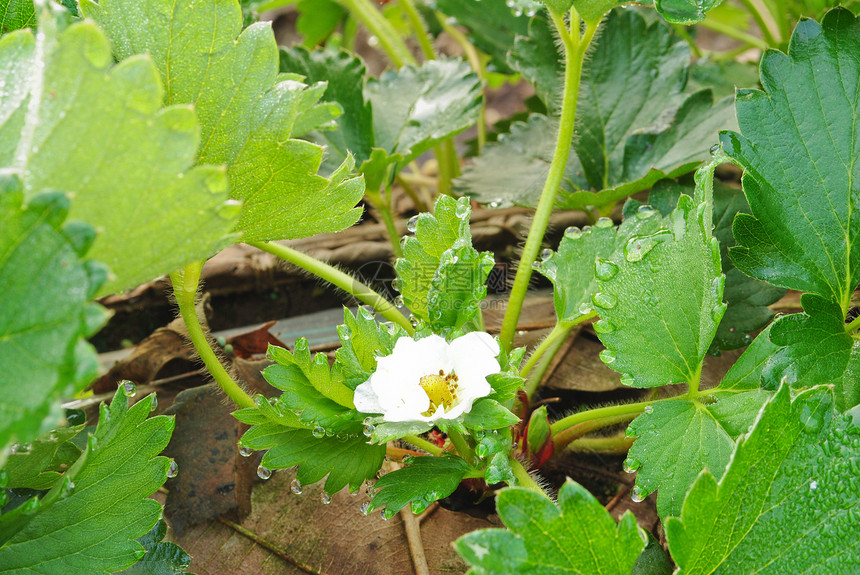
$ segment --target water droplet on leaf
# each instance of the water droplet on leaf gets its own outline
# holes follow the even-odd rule
[[[136,385],[132,382],[128,380],[124,380],[119,383],[123,386],[126,396],[130,398],[135,396],[137,390]]]
[[[630,474],[634,473],[638,470],[642,463],[638,459],[628,457],[624,460],[623,464],[623,468],[624,472]]]
[[[417,225],[419,217],[420,216],[416,215],[410,218],[407,223],[407,228],[408,232],[413,233],[415,233],[417,229]]]
[[[629,239],[624,247],[624,251],[625,259],[630,262],[640,261],[656,246],[673,237],[672,233],[667,230],[661,230],[654,234],[647,236],[635,236]]]
[[[598,279],[605,281],[612,279],[617,273],[619,268],[615,263],[609,260],[601,258],[597,258],[595,261],[595,274]]]
[[[635,502],[640,502],[644,500],[647,496],[642,489],[638,486],[634,486],[631,492],[631,499]]]
[[[312,433],[313,437],[317,438],[321,438],[325,437],[326,431],[325,429],[320,426],[316,426],[313,430]]]
[[[615,354],[609,349],[605,349],[600,352],[599,356],[601,360],[608,365],[614,362],[616,358]]]
[[[565,229],[564,236],[568,239],[574,240],[579,239],[582,235],[582,231],[579,227],[575,226],[571,226]]]
[[[359,509],[361,513],[365,516],[369,514],[370,510],[371,504],[370,502],[365,502],[360,505]]]
[[[321,496],[321,502],[325,505],[330,505],[332,501],[332,496],[325,492],[323,492]]]
[[[594,305],[603,309],[611,309],[615,307],[617,302],[617,298],[613,295],[608,293],[602,292],[598,292],[592,295],[592,301]]]
[[[424,512],[428,505],[426,501],[416,499],[411,502],[411,510],[413,514],[418,515]]]
[[[179,471],[178,465],[174,459],[171,459],[170,462],[169,467],[167,471],[167,478],[173,478],[177,476]]]
[[[604,229],[608,228],[613,227],[614,223],[609,217],[603,217],[599,218],[595,223],[596,228]]]
[[[614,324],[613,324],[607,320],[599,320],[593,324],[593,328],[596,333],[601,334],[606,334],[614,332],[616,328]]]
[[[546,248],[541,253],[541,259],[544,261],[548,260],[552,255],[553,254],[553,250]]]
[[[239,452],[240,456],[245,457],[249,457],[253,454],[253,450],[245,446],[240,446],[239,448]]]
[[[657,212],[652,206],[648,205],[642,205],[637,208],[636,217],[639,219],[646,219],[651,217]]]
[[[467,200],[461,200],[459,200],[455,209],[455,214],[458,218],[462,219],[468,216],[470,211],[470,207]]]
[[[292,493],[296,495],[301,495],[303,491],[303,487],[301,483],[296,479],[294,479],[291,483],[290,488]]]

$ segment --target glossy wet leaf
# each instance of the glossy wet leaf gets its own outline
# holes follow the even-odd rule
[[[371,509],[384,508],[385,515],[389,517],[412,502],[414,508],[425,508],[432,502],[450,495],[454,491],[471,468],[468,463],[459,457],[449,456],[442,457],[422,456],[413,458],[406,467],[386,474],[375,483],[374,489],[379,490],[371,502]]]
[[[736,215],[740,213],[749,213],[749,207],[741,190],[727,186],[716,180],[714,184],[713,233],[720,243],[721,268],[726,278],[724,300],[728,305],[712,345],[712,351],[735,349],[749,344],[751,336],[773,319],[774,313],[768,306],[779,300],[785,293],[784,289],[750,277],[736,269],[728,254],[728,250],[736,243],[732,234],[732,224]],[[692,188],[667,179],[657,184],[649,195],[648,202],[662,213],[667,214],[676,206],[678,197],[683,193],[691,194]]]
[[[673,23],[689,25],[694,24],[703,20],[708,12],[720,4],[723,0],[653,0],[657,10],[666,20]]]
[[[260,465],[272,470],[289,468],[299,466],[296,478],[302,485],[308,485],[326,478],[324,490],[332,495],[347,486],[356,491],[364,481],[375,477],[382,464],[386,446],[369,444],[364,434],[316,437],[313,431],[304,429],[292,429],[274,424],[262,424],[252,428],[241,439],[242,445],[255,450],[267,450]]]
[[[602,357],[609,367],[621,373],[622,383],[636,387],[654,387],[673,383],[698,382],[702,362],[725,310],[722,300],[724,278],[721,273],[718,242],[711,234],[711,214],[707,188],[713,175],[713,163],[697,172],[705,188],[697,188],[696,200],[682,195],[677,207],[664,221],[664,227],[648,234],[632,236],[625,244],[621,254],[611,260],[619,271],[607,280],[598,280],[593,303],[601,320],[593,327],[608,350]]]
[[[0,41],[0,163],[21,170],[27,199],[47,190],[58,190],[74,196],[69,217],[86,221],[99,230],[89,254],[108,265],[112,273],[101,294],[137,285],[195,260],[205,258],[230,241],[229,232],[236,220],[228,204],[227,183],[222,170],[208,165],[192,168],[200,138],[198,122],[189,106],[162,108],[163,89],[155,67],[146,58],[135,58],[114,66],[108,42],[103,33],[91,22],[78,23],[58,34],[51,18],[46,18],[38,37],[26,30],[5,35]]]
[[[481,398],[474,403],[472,409],[468,412],[464,418],[463,423],[468,428],[481,430],[486,429],[497,429],[506,428],[519,422],[520,418],[503,406],[497,401],[493,399]]]
[[[805,313],[785,316],[774,322],[770,330],[770,339],[776,346],[784,346],[772,355],[764,369],[763,381],[765,388],[776,389],[783,381],[794,387],[807,387],[810,383],[821,384],[833,384],[834,400],[838,410],[844,411],[860,404],[860,342],[846,332],[841,310],[837,304],[812,294],[804,294],[801,299]]]
[[[457,24],[466,28],[470,42],[491,57],[490,66],[496,71],[506,73],[511,72],[507,59],[507,55],[517,37],[526,35],[530,18],[526,10],[517,15],[516,8],[510,8],[506,0],[483,0],[479,3],[469,0],[436,0],[436,7],[447,16],[455,19]]]
[[[162,541],[167,533],[167,525],[161,518],[150,531],[137,540],[144,547],[146,554],[136,563],[120,573],[127,575],[169,575],[184,574],[191,563],[191,557],[180,547],[173,542]]]
[[[858,100],[856,96],[860,82],[855,64],[860,50],[860,24],[848,10],[838,9],[828,12],[821,25],[812,20],[802,20],[794,31],[788,56],[772,50],[765,53],[761,65],[763,91],[749,90],[739,91],[736,103],[740,133],[728,132],[721,137],[723,149],[746,170],[742,183],[753,215],[737,217],[733,232],[739,245],[729,252],[736,266],[745,273],[783,287],[816,293],[839,304],[844,315],[851,295],[860,280],[860,243],[858,239],[857,205],[860,198],[857,157]]]
[[[608,206],[636,192],[647,189],[660,179],[687,174],[708,157],[711,144],[717,141],[719,130],[736,126],[730,99],[715,102],[708,90],[690,94],[685,89],[690,56],[687,44],[674,37],[662,22],[648,24],[635,10],[615,10],[602,24],[592,51],[584,66],[577,111],[574,138],[557,205],[569,209]],[[512,205],[535,206],[552,159],[556,133],[551,119],[530,119],[528,124],[485,148],[484,155],[457,180],[457,190],[493,206]],[[556,105],[550,97],[562,90],[555,53],[546,52],[551,46],[546,25],[534,23],[530,29],[533,38],[518,43],[523,54],[511,53],[512,62],[522,59],[526,76],[537,81],[538,95],[544,95],[551,110]],[[531,54],[540,51],[542,59],[532,60]],[[523,171],[514,176],[512,165]]]
[[[821,387],[806,391],[791,400],[788,386],[783,386],[763,410],[752,431],[741,440],[723,477],[719,482],[707,471],[699,477],[685,500],[681,517],[668,519],[666,529],[671,554],[683,575],[719,573],[754,573],[771,574],[795,573],[850,574],[860,569],[860,556],[855,535],[860,527],[860,475],[857,471],[860,460],[860,430],[850,416],[835,413],[829,390]]]
[[[470,207],[467,198],[456,199],[442,195],[437,201],[434,214],[422,213],[410,224],[409,229],[414,229],[414,236],[407,236],[402,243],[403,256],[397,260],[395,267],[398,276],[397,285],[405,304],[413,315],[429,324],[435,330],[458,329],[472,322],[479,312],[479,303],[486,297],[487,289],[485,283],[494,264],[493,256],[488,252],[480,253],[472,247],[469,225]]]
[[[94,19],[108,32],[118,59],[146,52],[153,58],[166,87],[165,102],[169,104],[193,104],[201,124],[201,138],[197,158],[199,163],[227,165],[231,198],[244,201],[236,230],[242,232],[244,240],[271,240],[295,238],[342,230],[356,222],[362,212],[354,206],[363,194],[363,181],[347,177],[351,167],[347,163],[329,180],[317,175],[322,157],[321,147],[290,137],[315,108],[326,87],[320,85],[308,87],[295,81],[279,77],[278,50],[269,24],[259,22],[242,30],[242,13],[238,3],[211,0],[174,3],[164,0],[141,3],[128,0],[102,0],[98,5],[91,1],[81,2],[84,15]]]
[[[43,573],[109,573],[127,568],[143,555],[144,549],[136,539],[151,529],[161,517],[161,506],[150,497],[166,480],[170,460],[157,456],[168,444],[174,425],[172,417],[158,416],[149,418],[153,399],[150,395],[131,407],[121,386],[109,407],[101,405],[99,424],[89,440],[87,449],[78,460],[40,501],[34,510],[21,513],[23,506],[0,517],[0,533],[4,532],[4,522],[17,520],[17,527],[10,538],[0,538],[0,573],[38,572]]]
[[[81,453],[80,449],[70,440],[82,430],[84,426],[75,426],[54,430],[47,436],[43,436],[28,443],[29,449],[26,453],[18,452],[11,453],[2,469],[6,474],[6,489],[21,488],[40,490],[50,489],[57,481],[65,470],[78,459]]]
[[[398,338],[407,334],[400,326],[387,327],[379,324],[369,310],[360,307],[354,317],[348,308],[344,308],[344,323],[338,329],[342,347],[335,352],[336,360],[340,364],[344,380],[344,385],[353,390],[360,384],[368,380],[370,376],[375,370],[378,358],[390,355]]]
[[[23,195],[19,178],[5,174],[0,177],[0,301],[0,361],[4,367],[0,375],[0,466],[5,459],[9,444],[16,441],[28,442],[57,423],[60,414],[52,407],[61,396],[69,396],[79,391],[97,375],[96,353],[84,339],[93,334],[106,319],[106,312],[99,306],[88,302],[103,283],[105,276],[104,267],[85,259],[94,234],[92,227],[66,223],[69,206],[68,199],[59,194],[40,195],[22,207]]]
[[[477,530],[462,537],[455,542],[455,548],[472,566],[471,573],[500,575],[529,574],[629,575],[645,544],[632,513],[626,511],[618,524],[586,489],[568,479],[559,492],[557,505],[544,495],[519,487],[509,488],[500,492],[496,499],[497,512],[508,529],[489,529]]]

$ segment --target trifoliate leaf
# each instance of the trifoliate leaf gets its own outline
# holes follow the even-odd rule
[[[669,22],[677,24],[692,25],[705,19],[707,12],[718,6],[723,0],[654,0],[655,7],[660,14]]]
[[[261,465],[269,469],[284,469],[299,465],[296,480],[303,484],[312,484],[327,476],[324,488],[327,493],[333,494],[349,484],[350,490],[357,490],[364,480],[372,479],[381,467],[385,453],[385,445],[368,444],[364,434],[316,437],[312,431],[287,428],[273,424],[264,424],[251,428],[241,439],[241,445],[258,450],[268,450],[262,460]]]
[[[165,416],[148,417],[154,400],[150,395],[129,408],[124,389],[121,385],[109,407],[102,404],[98,426],[89,439],[86,451],[45,496],[0,517],[0,533],[4,530],[4,521],[18,519],[18,527],[12,536],[0,543],[0,573],[108,573],[125,569],[142,557],[145,550],[136,539],[150,530],[161,516],[161,506],[149,497],[166,481],[170,460],[156,455],[167,446],[174,426],[173,419]]]
[[[741,190],[727,186],[715,179],[713,212],[714,228],[713,233],[720,243],[721,268],[726,278],[724,294],[727,308],[716,334],[711,351],[735,349],[748,344],[753,334],[770,322],[775,314],[768,306],[777,301],[785,294],[785,290],[748,276],[737,270],[728,255],[728,250],[736,243],[732,234],[732,223],[737,213],[749,213],[749,207]],[[656,185],[649,195],[649,203],[666,216],[676,207],[678,197],[683,193],[691,194],[690,188],[670,180],[664,180]]]
[[[353,390],[360,384],[366,381],[375,370],[377,363],[377,358],[390,355],[398,338],[408,334],[398,326],[387,327],[379,324],[368,309],[361,307],[354,317],[346,307],[344,311],[344,324],[338,327],[338,333],[341,341],[342,347],[335,352],[336,360],[340,366],[344,385]]]
[[[3,467],[7,480],[5,488],[22,488],[38,490],[48,490],[60,479],[62,473],[80,457],[81,450],[70,440],[84,429],[82,425],[69,428],[62,428],[52,431],[49,436],[43,436],[27,444],[27,451],[20,449],[12,452]]]
[[[422,213],[409,226],[410,231],[414,230],[415,237],[407,236],[403,242],[403,257],[397,260],[395,267],[398,276],[397,285],[405,304],[414,315],[428,323],[436,331],[458,329],[472,321],[480,311],[478,305],[486,296],[486,280],[494,264],[494,257],[489,252],[480,253],[472,247],[471,236],[469,229],[470,204],[467,198],[455,199],[442,195],[437,201],[434,214]]]
[[[464,417],[463,424],[470,429],[484,430],[485,429],[499,429],[508,427],[519,422],[520,418],[507,409],[494,399],[483,398],[475,401],[472,408]]]
[[[860,430],[849,415],[840,415],[834,411],[829,389],[820,387],[801,393],[791,402],[788,386],[783,386],[763,410],[750,434],[740,440],[730,464],[719,482],[707,471],[699,477],[685,500],[680,518],[671,518],[665,523],[670,551],[682,575],[721,573],[758,573],[765,574],[804,573],[848,574],[858,572],[860,565],[856,534],[860,528],[860,446]]]
[[[174,543],[163,541],[167,531],[167,525],[163,520],[159,519],[155,526],[146,534],[137,540],[143,546],[146,553],[139,561],[127,569],[121,572],[126,575],[173,575],[186,573],[192,558],[180,547]]]
[[[579,96],[573,146],[562,183],[558,205],[570,209],[607,206],[636,192],[650,188],[656,181],[690,172],[705,159],[720,129],[733,127],[735,123],[730,99],[714,103],[710,92],[685,93],[684,89],[690,56],[687,44],[674,38],[664,24],[656,21],[649,26],[635,10],[619,10],[611,13],[602,25],[593,51],[584,66]],[[458,191],[495,206],[512,205],[535,206],[552,159],[557,131],[551,127],[555,122],[545,119],[533,119],[495,144],[487,144],[483,155],[456,182]],[[526,72],[539,81],[539,94],[547,96],[549,109],[555,105],[549,95],[561,93],[561,78],[555,88],[551,83],[558,69],[557,52],[542,50],[543,58],[534,62],[529,55],[538,46],[548,47],[547,27],[534,24],[529,30],[536,37],[518,44],[525,54],[512,53],[511,59],[533,62]],[[521,173],[511,174],[513,164]]]
[[[69,217],[88,222],[99,230],[89,255],[107,264],[113,274],[102,289],[102,294],[133,286],[207,256],[230,241],[229,232],[236,221],[227,197],[227,183],[221,169],[212,166],[192,168],[200,137],[198,124],[189,106],[162,108],[163,90],[155,66],[147,59],[138,57],[114,66],[106,37],[92,22],[77,23],[58,35],[54,21],[45,16],[38,35],[25,30],[6,35],[0,41],[0,165],[14,166],[22,175],[27,199],[46,190],[60,190],[74,198]]]
[[[802,387],[828,383],[834,385],[834,401],[839,410],[844,411],[860,404],[860,341],[846,332],[841,310],[836,303],[813,294],[804,294],[801,299],[805,313],[786,316],[774,322],[770,330],[770,341],[779,346],[784,346],[772,355],[764,369],[763,378],[763,387],[774,390],[783,382],[793,387]]]
[[[150,53],[167,88],[164,101],[169,104],[193,104],[201,123],[201,145],[197,158],[199,163],[226,164],[232,198],[244,201],[237,229],[245,240],[289,239],[342,230],[356,222],[362,211],[354,207],[363,194],[363,181],[345,178],[351,167],[347,162],[331,181],[317,175],[322,156],[322,148],[308,142],[290,139],[296,124],[321,98],[325,86],[308,87],[293,80],[280,81],[277,46],[269,24],[256,22],[242,31],[242,13],[238,3],[213,0],[173,3],[168,0],[154,0],[142,4],[129,0],[102,0],[99,4],[86,0],[80,3],[84,15],[94,19],[108,32],[118,58],[125,59],[134,54]]]
[[[557,505],[543,495],[525,488],[515,487],[501,491],[496,500],[497,513],[509,530],[497,529],[477,530],[462,537],[455,542],[455,548],[474,567],[469,571],[477,574],[510,575],[576,574],[629,575],[638,557],[645,546],[645,539],[639,534],[634,515],[627,510],[618,524],[595,498],[580,485],[568,479],[559,492]]]
[[[762,90],[740,90],[736,103],[740,133],[731,132],[721,135],[722,148],[744,168],[743,186],[753,215],[736,217],[733,231],[739,245],[729,252],[736,266],[744,273],[783,287],[815,293],[837,303],[845,316],[853,292],[860,279],[860,244],[855,214],[860,195],[856,175],[858,113],[856,59],[860,51],[860,24],[849,11],[839,8],[828,13],[821,24],[805,19],[796,26],[788,55],[768,50],[761,59]]]
[[[432,456],[414,457],[410,464],[403,468],[386,474],[376,482],[374,488],[379,491],[371,500],[371,509],[384,508],[385,517],[391,517],[408,504],[412,503],[412,510],[416,513],[422,512],[430,503],[448,496],[454,491],[471,468],[468,463],[459,457],[451,456],[436,457]]]
[[[423,63],[420,67],[409,66],[384,72],[379,79],[370,79],[365,88],[365,96],[373,107],[374,145],[388,152],[402,156],[401,164],[406,164],[437,143],[466,129],[477,121],[482,99],[482,92],[480,80],[467,63],[459,60],[431,60]]]
[[[593,326],[607,349],[600,357],[613,369],[622,373],[621,382],[636,387],[652,387],[675,383],[698,383],[703,360],[725,310],[722,300],[724,278],[721,274],[718,242],[711,234],[712,179],[715,161],[697,172],[696,200],[682,195],[677,207],[665,221],[665,227],[646,235],[635,235],[626,241],[621,255],[610,262],[619,270],[606,280],[598,278],[598,292],[593,295],[592,301],[601,320]]]
[[[97,375],[98,366],[95,352],[85,339],[96,331],[107,318],[101,306],[87,303],[103,283],[106,271],[94,262],[84,260],[94,235],[93,230],[85,225],[64,223],[69,209],[68,199],[57,193],[37,196],[24,207],[20,179],[5,173],[0,178],[0,302],[0,362],[3,366],[0,376],[0,467],[5,459],[11,442],[28,442],[54,425],[62,415],[52,405],[62,396],[70,396],[79,391]]]
[[[511,72],[507,59],[507,55],[518,36],[527,35],[530,17],[535,13],[520,9],[518,15],[507,0],[484,0],[480,3],[460,0],[436,0],[436,7],[447,16],[455,19],[457,24],[466,28],[470,42],[491,57],[490,69],[498,72],[507,73]]]

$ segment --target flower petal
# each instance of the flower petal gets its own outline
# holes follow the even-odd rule
[[[358,385],[355,390],[353,400],[356,410],[363,413],[383,413],[384,411],[369,379],[369,380]]]

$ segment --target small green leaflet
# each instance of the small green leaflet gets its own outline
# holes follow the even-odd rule
[[[434,332],[464,328],[480,313],[479,303],[486,297],[487,289],[485,283],[494,264],[494,257],[490,252],[479,253],[472,246],[469,224],[470,206],[467,198],[454,199],[443,194],[437,201],[434,214],[423,213],[410,221],[409,230],[414,232],[414,237],[408,236],[403,241],[403,257],[396,261],[397,286],[407,307],[418,318],[428,323]]]
[[[605,279],[598,278],[597,291],[591,298],[600,319],[593,327],[607,349],[600,357],[612,368],[622,373],[621,382],[635,387],[653,387],[676,383],[698,383],[703,360],[726,308],[722,300],[724,277],[721,273],[718,241],[711,235],[712,219],[711,213],[713,172],[719,158],[697,171],[696,199],[682,195],[675,210],[664,221],[664,227],[646,235],[636,235],[627,240],[620,255],[606,262],[616,270]]]
[[[3,173],[0,177],[0,302],[0,362],[4,366],[0,375],[0,467],[5,460],[10,442],[28,442],[54,425],[61,415],[51,408],[60,396],[70,396],[79,391],[96,376],[98,369],[95,351],[85,340],[101,326],[107,318],[105,310],[96,304],[88,302],[103,283],[106,275],[104,268],[95,262],[84,260],[94,237],[93,229],[79,223],[64,223],[69,210],[68,198],[56,193],[37,196],[24,206],[20,179]]]
[[[744,273],[786,288],[815,293],[837,303],[845,317],[851,296],[860,279],[860,246],[856,207],[860,199],[856,135],[860,118],[856,95],[860,81],[856,64],[860,49],[860,23],[848,10],[836,9],[826,14],[821,25],[812,20],[803,20],[795,28],[788,55],[775,51],[766,52],[761,62],[762,90],[741,90],[736,98],[740,134],[731,131],[721,136],[723,149],[745,170],[743,185],[753,215],[738,216],[733,231],[739,245],[729,252],[735,264]]]
[[[48,437],[40,437],[29,444],[29,449],[26,453],[14,452],[10,455],[2,469],[6,474],[6,488],[23,488],[39,490],[46,490],[51,488],[60,478],[63,471],[76,461],[81,454],[81,450],[70,440],[82,430],[83,425],[72,427],[66,427],[53,430]]]
[[[27,199],[47,190],[60,190],[73,197],[70,217],[91,223],[99,232],[88,255],[107,264],[112,274],[99,293],[104,294],[133,286],[207,256],[231,241],[228,233],[236,221],[228,200],[226,179],[221,168],[200,166],[191,170],[199,140],[199,126],[189,106],[161,109],[163,92],[156,69],[146,58],[135,58],[114,67],[107,39],[92,22],[75,24],[59,34],[47,11],[38,35],[25,30],[5,35],[0,41],[0,166],[12,166],[21,172]]]
[[[559,492],[557,505],[543,495],[524,488],[514,487],[502,490],[496,500],[497,512],[508,529],[482,529],[465,535],[455,542],[455,548],[474,567],[469,572],[478,575],[546,575],[550,574],[605,575],[629,575],[646,542],[640,534],[633,514],[627,510],[618,524],[595,498],[586,489],[568,479]]]
[[[860,570],[857,534],[860,526],[860,431],[851,414],[841,415],[834,411],[830,391],[822,386],[801,393],[792,402],[788,386],[783,386],[762,411],[752,431],[740,441],[730,464],[719,483],[709,472],[702,473],[686,497],[680,518],[670,518],[666,523],[666,531],[672,556],[683,575],[719,573],[755,573],[766,574],[804,573],[850,575]]]
[[[384,508],[384,517],[389,518],[411,502],[411,510],[418,515],[431,503],[452,493],[471,469],[468,463],[459,457],[451,456],[438,457],[430,456],[414,457],[406,467],[386,474],[376,482],[374,489],[379,490],[371,502],[371,509]]]
[[[201,142],[197,162],[227,165],[231,197],[244,202],[237,228],[245,241],[289,239],[342,230],[356,222],[362,211],[354,207],[364,192],[362,180],[347,178],[352,162],[346,161],[330,180],[317,175],[323,150],[314,144],[290,138],[299,125],[309,129],[307,114],[319,112],[316,106],[325,86],[308,87],[292,79],[279,77],[278,50],[269,24],[255,23],[242,31],[242,12],[238,3],[207,0],[174,3],[167,0],[154,0],[143,3],[127,0],[81,1],[82,14],[95,20],[108,32],[118,59],[147,52],[153,58],[166,86],[165,102],[169,104],[193,104],[201,123]]]
[[[87,449],[46,495],[0,517],[0,573],[102,573],[115,572],[129,567],[144,555],[144,548],[135,539],[149,531],[161,517],[161,506],[149,497],[166,481],[170,460],[157,456],[168,444],[174,425],[173,419],[165,416],[148,417],[153,405],[153,396],[146,397],[130,408],[122,385],[109,406],[102,404],[98,426],[89,439]],[[10,538],[1,536],[10,521],[18,521]]]
[[[735,268],[727,252],[736,243],[732,234],[732,223],[737,213],[749,213],[749,207],[741,190],[727,186],[715,179],[713,212],[714,226],[713,233],[720,243],[721,266],[726,279],[724,298],[727,303],[727,308],[716,334],[711,351],[735,349],[749,344],[752,335],[770,322],[775,314],[768,306],[777,301],[785,294],[785,290],[744,274]],[[649,195],[649,204],[666,216],[676,207],[678,198],[682,193],[691,194],[693,188],[668,180],[658,182]]]
[[[583,209],[587,206],[603,207],[652,186],[658,180],[690,172],[705,159],[720,130],[736,126],[730,98],[714,103],[709,91],[690,94],[684,91],[690,57],[687,43],[677,40],[663,23],[655,22],[650,25],[634,10],[618,10],[611,13],[602,25],[593,51],[585,64],[577,109],[576,132],[557,205],[569,209]],[[495,207],[514,204],[534,207],[551,163],[556,133],[553,120],[534,115],[525,126],[521,125],[496,144],[487,144],[483,155],[456,181],[458,191]],[[510,57],[536,86],[550,111],[558,106],[551,95],[560,93],[559,54],[555,51],[547,25],[535,20],[530,28],[531,39],[519,39]]]
[[[344,308],[344,324],[337,328],[342,347],[335,352],[337,362],[341,367],[344,385],[353,390],[360,384],[367,381],[376,368],[377,358],[390,355],[397,340],[407,334],[401,327],[393,325],[389,327],[379,324],[374,318],[373,312],[362,305],[354,317],[348,308]]]
[[[160,519],[149,532],[137,540],[144,547],[146,554],[136,563],[120,573],[127,575],[174,575],[186,573],[192,558],[180,547],[174,543],[163,541],[167,531],[167,526],[164,520]]]

